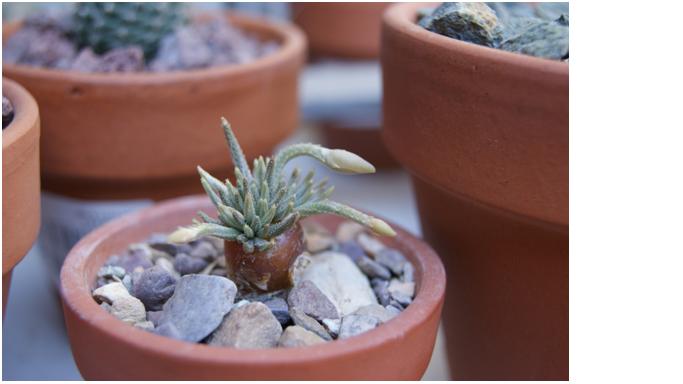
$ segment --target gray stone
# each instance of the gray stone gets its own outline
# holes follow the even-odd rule
[[[248,304],[251,303],[249,300],[242,299],[234,304],[233,309],[236,308],[238,308]]]
[[[133,324],[147,320],[145,308],[142,302],[136,298],[130,295],[128,291],[121,282],[114,282],[95,289],[92,294],[95,300],[100,303],[107,303],[109,307],[104,308],[114,316],[127,323]]]
[[[402,308],[391,305],[389,305],[384,308],[395,317],[396,316],[402,312]]]
[[[403,282],[396,279],[392,279],[388,287],[388,290],[391,298],[399,303],[404,307],[405,307],[411,303],[414,296],[415,287],[414,283]]]
[[[309,280],[304,280],[293,288],[288,295],[288,303],[290,307],[298,308],[308,315],[318,320],[326,318],[339,318],[339,314],[335,306],[325,294],[319,289],[315,283]]]
[[[134,324],[135,327],[148,331],[150,331],[154,330],[155,326],[154,326],[153,322],[149,321],[142,321],[144,322],[139,322]]]
[[[126,271],[122,267],[110,265],[105,265],[98,270],[97,279],[97,286],[98,288],[113,282],[121,282],[126,275]]]
[[[244,349],[272,348],[276,346],[282,333],[282,327],[265,304],[258,302],[254,302],[232,310],[208,340],[208,344],[214,346],[220,346]]]
[[[218,255],[217,251],[211,242],[204,240],[200,240],[192,249],[189,255],[196,258],[204,259],[208,261],[215,259]]]
[[[182,275],[192,274],[199,273],[207,267],[208,263],[207,261],[201,258],[196,258],[189,255],[185,253],[178,253],[175,257],[173,264],[175,270]]]
[[[373,236],[366,233],[360,233],[357,239],[358,243],[364,250],[368,254],[374,257],[381,251],[387,247],[383,243]]]
[[[379,279],[373,279],[372,284],[373,290],[380,304],[384,306],[388,305],[390,302],[390,295],[388,290],[389,282],[385,280]]]
[[[414,269],[413,265],[409,262],[405,262],[403,266],[403,272],[402,270],[401,281],[409,283],[414,282]]]
[[[14,111],[13,106],[11,102],[8,98],[3,95],[2,98],[2,117],[3,121],[2,125],[3,129],[8,126],[11,122],[14,116]]]
[[[295,324],[309,331],[314,333],[320,337],[326,340],[332,340],[332,338],[323,326],[318,321],[311,317],[305,314],[304,312],[297,308],[292,308],[290,311],[291,318]]]
[[[396,316],[396,312],[388,310],[384,307],[378,304],[372,304],[367,306],[359,308],[353,315],[363,315],[375,317],[380,323],[384,323],[390,320]]]
[[[224,277],[227,276],[227,270],[223,268],[216,267],[212,269],[210,273],[211,275],[222,276]]]
[[[289,312],[289,307],[285,299],[279,297],[275,297],[263,302],[270,310],[273,314],[283,326],[287,325],[291,320]]]
[[[375,261],[391,270],[391,272],[398,276],[400,276],[403,272],[404,265],[407,263],[407,260],[403,254],[399,251],[395,249],[389,248],[385,248],[375,254]]]
[[[350,315],[342,318],[339,335],[338,339],[344,339],[361,334],[362,333],[373,329],[380,324],[379,320],[374,316],[362,315]]]
[[[135,279],[132,292],[134,296],[141,300],[148,310],[156,311],[161,309],[165,301],[170,298],[174,291],[176,283],[176,278],[164,268],[160,266],[154,266],[145,270],[139,277]]]
[[[282,334],[278,342],[278,346],[283,348],[302,347],[323,343],[326,341],[314,333],[313,333],[299,326],[288,326]]]
[[[303,271],[302,279],[311,281],[334,305],[339,315],[344,316],[352,313],[359,308],[366,305],[377,303],[377,299],[371,288],[367,277],[346,254],[328,251],[311,256],[311,264]],[[323,316],[315,317],[319,320],[325,318],[337,318],[337,316]]]
[[[156,237],[153,239],[151,239],[149,244],[151,248],[164,252],[172,256],[174,256],[179,253],[188,253],[188,254],[192,251],[192,247],[188,244],[175,244],[166,242],[166,235],[162,235],[162,238]]]
[[[387,280],[391,278],[391,274],[390,270],[386,267],[378,263],[366,256],[362,256],[355,261],[358,266],[368,277],[373,278],[381,278]]]
[[[340,329],[341,323],[341,319],[324,319],[323,318],[322,323],[327,332],[334,338],[338,336]]]
[[[184,335],[180,333],[177,327],[171,323],[164,323],[154,328],[153,332],[159,335],[176,339],[180,340],[184,340]]]
[[[336,238],[341,242],[345,242],[355,240],[358,235],[366,231],[366,227],[358,223],[351,221],[345,221],[337,227]]]
[[[367,257],[366,253],[363,249],[357,242],[353,241],[348,241],[339,244],[337,248],[338,252],[345,254],[351,258],[356,263],[360,258]]]
[[[176,271],[173,265],[173,262],[165,258],[159,258],[155,261],[155,265],[162,267],[164,269],[172,275],[178,279],[180,278],[180,274]]]
[[[305,240],[306,248],[308,252],[315,253],[323,251],[329,249],[334,245],[335,241],[334,237],[328,234],[317,232],[312,232],[310,233],[306,233]]]
[[[302,277],[305,271],[311,263],[311,258],[309,252],[304,252],[296,258],[290,267],[289,274],[292,282],[294,286],[298,285],[303,281]]]
[[[421,26],[433,32],[449,37],[464,41],[486,46],[493,47],[499,43],[503,35],[503,31],[495,12],[484,3],[456,2],[445,2],[434,10],[432,14],[423,18],[418,22]]]
[[[526,25],[526,28],[520,28],[518,33],[508,38],[500,44],[500,48],[507,51],[521,53],[533,56],[557,60],[568,58],[569,54],[569,30],[564,17],[554,21],[537,20]]]
[[[152,266],[152,262],[148,255],[142,252],[127,252],[121,255],[116,255],[110,258],[108,262],[109,265],[118,266],[124,269],[128,273],[132,273],[137,270],[137,271],[141,271]]]
[[[185,275],[178,281],[173,295],[166,302],[163,307],[163,312],[158,322],[162,325],[171,322],[178,332],[181,340],[193,342],[198,342],[213,332],[221,323],[225,315],[231,310],[237,290],[235,284],[227,278],[207,275]]]
[[[151,321],[154,325],[154,326],[158,326],[159,324],[159,320],[161,319],[162,311],[147,311],[147,320]]]

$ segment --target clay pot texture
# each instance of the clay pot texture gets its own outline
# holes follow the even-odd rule
[[[16,82],[3,78],[2,83],[2,94],[12,102],[14,109],[14,118],[2,133],[2,184],[3,188],[2,209],[3,232],[2,237],[2,259],[3,289],[2,308],[4,317],[6,303],[9,292],[12,270],[28,252],[37,235],[40,221],[40,197],[39,152],[40,122],[38,106],[32,96]]]
[[[72,197],[95,199],[160,198],[200,191],[195,168],[199,164],[217,176],[227,175],[232,169],[220,125],[220,117],[225,116],[231,123],[248,158],[271,152],[274,146],[294,131],[298,123],[298,74],[305,60],[306,38],[297,27],[228,13],[226,17],[236,26],[256,36],[276,40],[281,44],[280,49],[255,61],[240,65],[231,65],[199,70],[154,73],[102,74],[55,70],[7,64],[3,64],[3,74],[22,83],[35,97],[41,109],[43,124],[41,163],[44,189]],[[8,36],[20,26],[17,22],[3,27],[4,36]]]
[[[301,27],[308,37],[311,54],[315,56],[332,57],[339,57],[353,59],[372,59],[377,58],[379,53],[381,16],[390,3],[292,3],[292,17],[295,23]]]
[[[237,380],[326,380],[376,379],[411,380],[420,379],[428,365],[435,341],[445,289],[445,273],[439,258],[425,243],[393,224],[398,234],[395,238],[383,238],[386,244],[401,250],[414,265],[416,272],[416,296],[414,302],[397,317],[373,330],[356,337],[303,348],[283,349],[242,350],[187,343],[139,330],[118,320],[99,307],[91,296],[98,270],[112,254],[122,251],[131,243],[143,240],[154,232],[169,232],[190,222],[198,210],[215,211],[207,197],[201,196],[174,199],[114,220],[90,233],[77,244],[68,255],[61,272],[61,290],[67,329],[73,354],[78,368],[85,379],[125,380],[130,379],[180,380],[188,379]],[[344,220],[335,216],[315,216],[307,219],[333,230]]]
[[[412,173],[424,237],[441,256],[447,269],[449,283],[444,320],[452,378],[460,379],[568,379],[568,64],[506,52],[463,42],[427,31],[416,24],[416,11],[426,4],[402,4],[389,8],[383,19],[382,61],[384,96],[383,138],[396,159]]]
[[[305,251],[304,242],[304,231],[298,223],[276,238],[275,243],[271,248],[264,251],[257,251],[250,253],[244,252],[242,244],[235,241],[225,241],[225,258],[231,280],[246,284],[256,291],[262,291],[271,292],[292,287],[290,268],[297,257]]]

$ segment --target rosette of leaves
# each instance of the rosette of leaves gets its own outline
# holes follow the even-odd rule
[[[169,241],[178,243],[191,241],[203,236],[212,236],[241,243],[245,253],[265,251],[274,245],[274,238],[284,233],[302,218],[313,215],[326,213],[338,215],[362,224],[378,234],[392,236],[396,233],[386,222],[329,199],[334,187],[327,185],[327,181],[315,182],[313,170],[302,178],[299,169],[294,169],[286,179],[283,171],[288,162],[299,156],[310,156],[335,171],[353,174],[373,173],[375,169],[371,164],[353,153],[339,149],[330,149],[310,143],[295,144],[282,149],[274,158],[262,157],[255,159],[251,169],[228,122],[223,117],[222,124],[234,164],[235,184],[217,179],[198,166],[201,184],[218,212],[218,217],[214,218],[203,212],[198,212],[201,220],[196,220],[192,226],[180,228],[169,236]]]
[[[95,52],[101,54],[113,49],[131,46],[139,46],[144,52],[147,58],[153,57],[156,52],[163,37],[172,32],[186,20],[183,11],[183,3],[153,2],[146,3],[110,2],[99,3],[93,2],[77,3],[73,17],[73,27],[71,33],[75,41],[82,47],[89,47]]]

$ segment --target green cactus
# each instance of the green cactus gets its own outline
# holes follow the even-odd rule
[[[345,217],[368,227],[380,235],[395,235],[393,229],[383,221],[336,202],[328,200],[334,188],[326,185],[326,180],[314,184],[314,172],[310,171],[302,180],[298,169],[294,169],[287,181],[283,175],[284,166],[292,159],[299,156],[310,156],[337,172],[358,174],[375,172],[374,167],[362,158],[348,151],[337,149],[329,149],[313,144],[296,144],[283,149],[273,158],[256,158],[251,171],[228,122],[223,117],[222,124],[235,166],[235,186],[228,179],[224,184],[198,166],[201,183],[219,213],[216,220],[203,212],[198,213],[203,222],[196,220],[192,226],[179,228],[169,236],[169,241],[177,243],[188,242],[207,235],[240,242],[245,252],[265,251],[273,245],[275,237],[283,233],[301,218],[317,214],[330,213]]]
[[[185,21],[182,3],[77,3],[73,18],[73,25],[72,36],[81,47],[89,47],[97,53],[103,53],[112,49],[134,45],[140,47],[144,52],[147,58],[153,57],[162,38],[173,31]]]

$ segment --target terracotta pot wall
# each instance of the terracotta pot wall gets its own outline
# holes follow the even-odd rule
[[[270,153],[276,145],[296,129],[298,122],[298,74],[305,59],[305,37],[296,27],[233,15],[229,18],[237,26],[259,36],[277,40],[283,45],[277,52],[247,64],[211,68],[204,70],[161,73],[125,74],[92,74],[3,65],[3,74],[19,81],[35,95],[43,114],[42,169],[45,189],[74,197],[105,199],[142,198],[162,198],[199,190],[196,173],[197,164],[224,177],[232,167],[219,123],[221,115],[229,119],[248,157]],[[17,23],[2,27],[6,36],[18,27]]]
[[[452,376],[457,379],[567,379],[568,372],[568,64],[500,51],[458,41],[425,30],[414,24],[416,11],[425,4],[401,4],[393,7],[385,14],[382,53],[384,93],[384,120],[383,137],[394,157],[413,174],[424,236],[437,250],[446,264],[449,282],[444,326],[446,331]]]
[[[40,204],[39,151],[40,121],[37,104],[31,95],[23,88],[13,81],[3,78],[3,94],[12,102],[14,109],[14,119],[3,131],[2,177],[3,193],[2,217],[3,223],[2,257],[3,265],[3,317],[10,283],[12,269],[28,252],[37,235],[40,219]]]
[[[97,272],[109,256],[126,248],[130,243],[143,240],[153,233],[171,231],[179,225],[188,223],[200,209],[210,213],[214,210],[208,198],[202,196],[177,199],[119,218],[92,232],[78,243],[67,257],[61,274],[63,302],[67,329],[75,361],[83,377],[90,380],[145,379],[170,380],[196,379],[231,380],[326,380],[377,379],[416,380],[421,378],[430,360],[436,337],[445,288],[445,278],[443,267],[435,253],[427,245],[395,225],[398,237],[384,240],[390,245],[403,251],[416,268],[417,293],[414,302],[398,317],[361,336],[299,349],[240,350],[187,343],[155,335],[132,327],[116,319],[97,305],[91,296]],[[343,219],[327,215],[308,218],[334,230]]]

